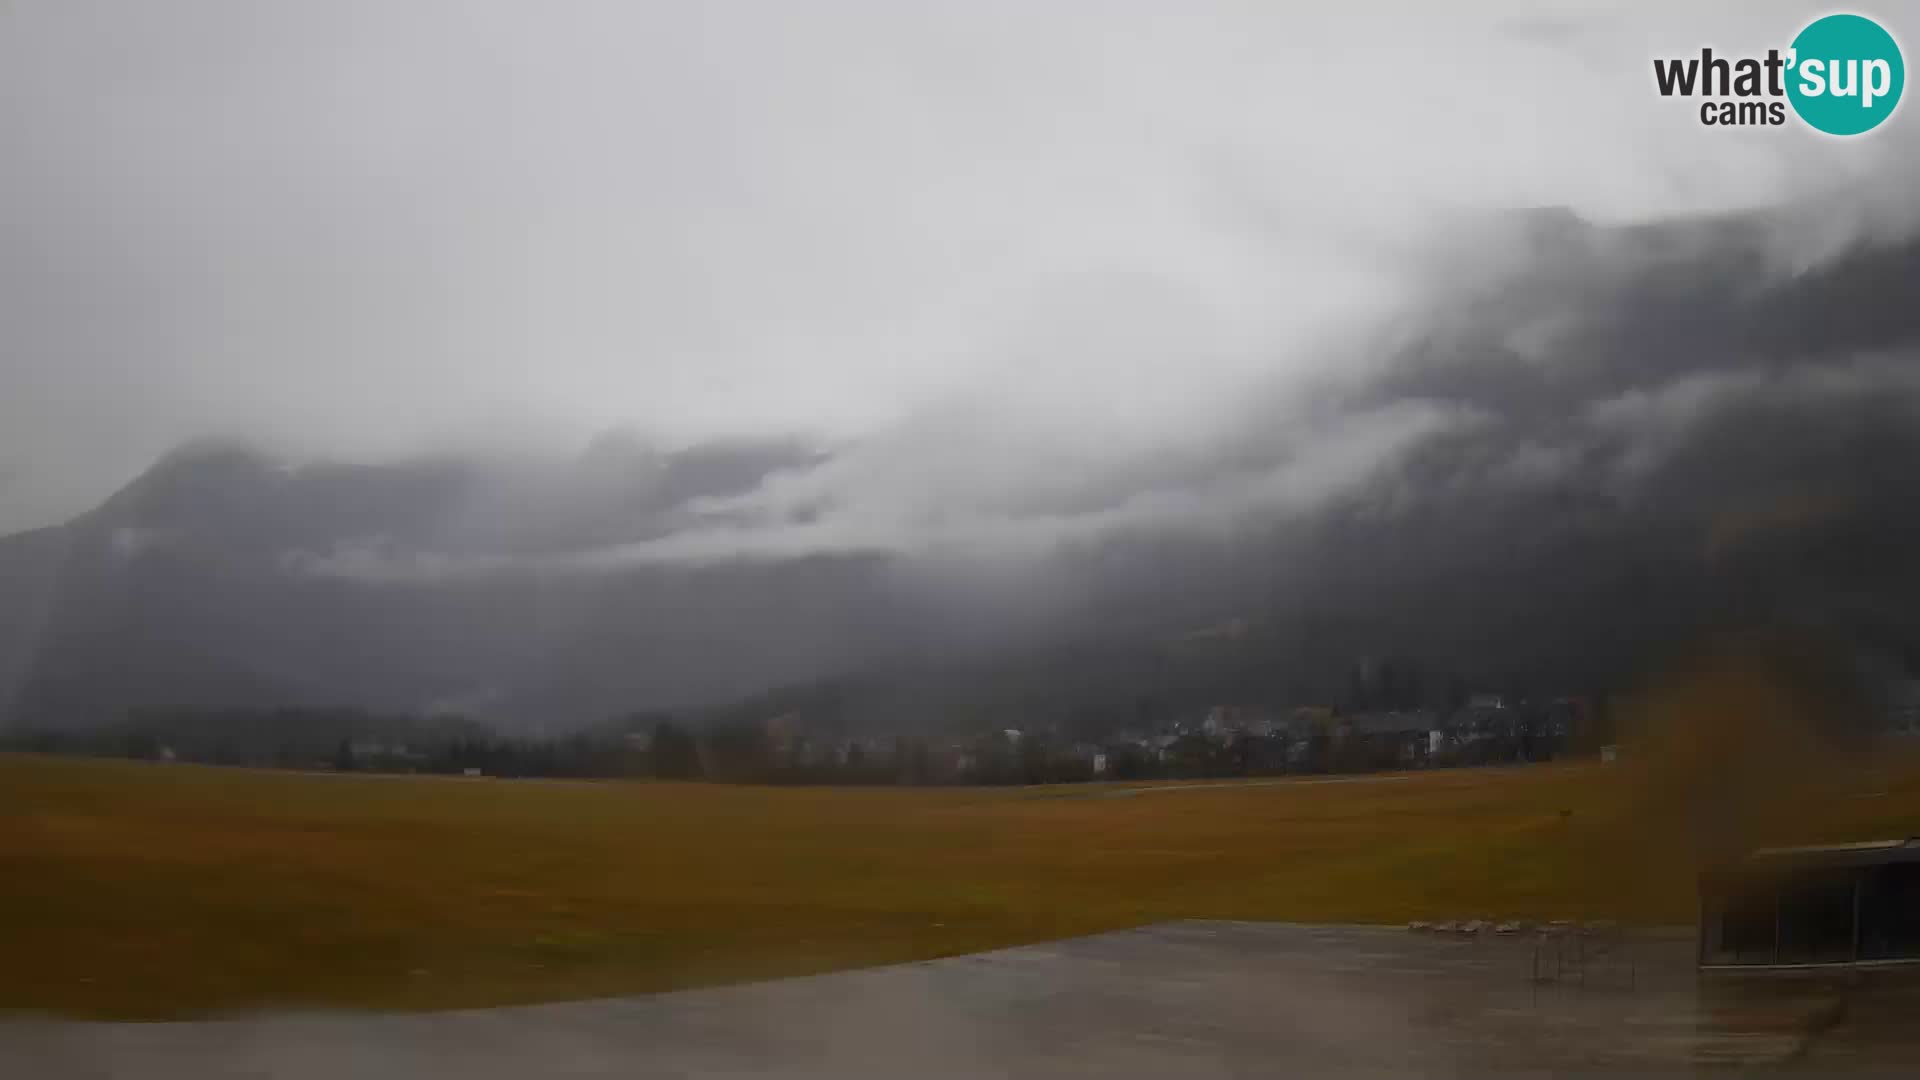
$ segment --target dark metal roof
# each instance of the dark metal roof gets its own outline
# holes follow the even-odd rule
[[[1920,838],[1908,838],[1825,845],[1767,848],[1756,850],[1747,857],[1745,864],[1753,869],[1780,866],[1855,866],[1897,862],[1920,861]]]
[[[1343,719],[1352,735],[1423,735],[1441,725],[1438,718],[1431,714],[1418,712],[1364,714]]]

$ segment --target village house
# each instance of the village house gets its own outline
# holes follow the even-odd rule
[[[1433,714],[1422,710],[1367,713],[1341,719],[1337,725],[1338,747],[1335,758],[1345,767],[1385,769],[1417,767],[1426,763],[1431,740],[1437,721]]]
[[[424,761],[426,755],[413,750],[404,742],[375,739],[355,739],[348,744],[348,751],[354,762],[361,764],[399,765]]]

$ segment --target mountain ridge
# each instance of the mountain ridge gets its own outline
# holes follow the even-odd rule
[[[1137,695],[1163,694],[1144,641],[1237,617],[1256,627],[1238,668],[1178,693],[1328,697],[1356,656],[1415,655],[1435,671],[1556,692],[1627,683],[1707,636],[1747,627],[1787,626],[1915,667],[1920,649],[1920,311],[1920,241],[1883,237],[1790,272],[1769,261],[1765,225],[1745,218],[1610,230],[1551,216],[1524,232],[1512,265],[1462,284],[1377,372],[1291,403],[1248,394],[1249,415],[1200,450],[1040,487],[1056,500],[971,503],[889,460],[905,450],[939,463],[944,447],[885,440],[826,448],[787,438],[658,449],[633,432],[605,434],[573,457],[505,462],[442,456],[374,465],[288,464],[232,443],[184,448],[66,525],[0,540],[0,701],[18,724],[98,725],[140,706],[353,704],[400,711],[455,707],[510,724],[567,726],[643,708],[744,699],[770,689],[886,671],[947,671],[1051,701],[1044,674],[1015,674],[1036,657],[1110,648],[1112,659],[1060,672],[1091,684],[1078,700],[1113,712]],[[1011,556],[940,539],[946,521],[974,522],[978,538],[1027,537]],[[1356,469],[1314,455],[1375,427],[1412,434],[1368,443]],[[917,675],[881,698],[910,714],[914,686],[947,701],[959,677]]]

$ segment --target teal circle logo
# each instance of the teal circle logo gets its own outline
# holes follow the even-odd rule
[[[1873,20],[1854,14],[1834,14],[1818,19],[1801,30],[1792,45],[1787,95],[1795,111],[1808,125],[1828,134],[1846,136],[1861,134],[1881,124],[1896,108],[1904,87],[1904,64],[1900,49],[1890,33]]]

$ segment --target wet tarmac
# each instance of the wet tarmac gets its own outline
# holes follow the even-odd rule
[[[1030,1076],[1319,1077],[1537,1075],[1741,1075],[1785,1069],[1899,1075],[1920,1059],[1902,1028],[1905,1007],[1880,1009],[1884,1023],[1833,1026],[1825,998],[1779,997],[1763,1007],[1703,1004],[1685,934],[1643,935],[1614,945],[1541,943],[1532,937],[1417,933],[1396,928],[1183,922],[922,963],[655,996],[428,1014],[278,1014],[189,1023],[88,1023],[34,1020],[0,1021],[0,1077],[327,1078]]]

